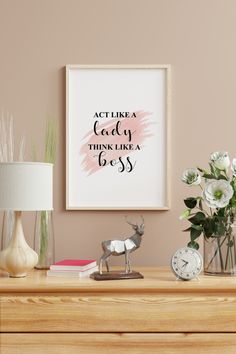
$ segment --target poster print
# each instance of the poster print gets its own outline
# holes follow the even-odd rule
[[[92,209],[169,209],[168,179],[168,130],[169,108],[169,86],[170,66],[92,66],[67,65],[66,69],[67,95],[67,158],[67,186],[66,191],[67,209],[83,210]]]

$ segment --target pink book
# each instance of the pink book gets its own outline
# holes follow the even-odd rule
[[[70,260],[64,260],[57,262],[50,266],[50,270],[54,270],[77,271],[84,271],[96,266],[97,265],[96,260],[72,260],[68,259]]]

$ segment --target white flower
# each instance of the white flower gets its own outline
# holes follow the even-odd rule
[[[209,208],[222,208],[228,205],[230,200],[232,197],[234,192],[232,187],[230,184],[230,182],[222,179],[220,180],[212,180],[206,183],[205,190],[204,188],[203,195],[204,199]]]
[[[197,169],[193,168],[192,168],[185,170],[182,175],[182,181],[185,183],[190,186],[195,185],[199,185],[201,182],[201,177]]]
[[[219,151],[212,153],[210,157],[211,161],[215,167],[219,169],[220,170],[227,170],[230,164],[230,160],[227,152],[222,151]]]
[[[235,157],[232,161],[231,165],[231,169],[232,171],[234,176],[236,176],[236,159]]]

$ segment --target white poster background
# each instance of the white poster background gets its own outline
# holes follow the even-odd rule
[[[151,209],[167,208],[167,133],[167,110],[167,68],[85,68],[79,67],[67,67],[67,209]],[[149,129],[152,135],[141,144],[141,150],[129,152],[130,160],[137,161],[133,171],[129,173],[125,171],[121,173],[118,170],[119,164],[113,167],[109,165],[90,175],[83,170],[82,165],[83,156],[79,152],[84,142],[83,138],[93,127],[95,119],[93,115],[97,112],[136,112],[141,110],[153,113],[149,117],[151,124]],[[98,118],[100,124],[107,122],[108,118]],[[106,136],[103,136],[103,144],[106,144]],[[101,151],[93,151],[97,154]]]

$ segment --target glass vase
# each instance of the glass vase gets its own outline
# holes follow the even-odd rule
[[[0,250],[2,250],[6,249],[11,239],[14,225],[14,211],[4,211],[3,215],[2,228],[1,239]]]
[[[226,233],[222,235],[213,235],[210,237],[204,237],[204,273],[210,275],[236,276],[236,242],[235,238],[236,230],[236,224],[234,223],[229,226],[229,227]]]
[[[35,227],[34,244],[34,248],[38,255],[38,263],[35,268],[38,269],[49,269],[51,264],[55,263],[55,247],[54,236],[53,215],[53,211],[40,211],[36,213]]]

